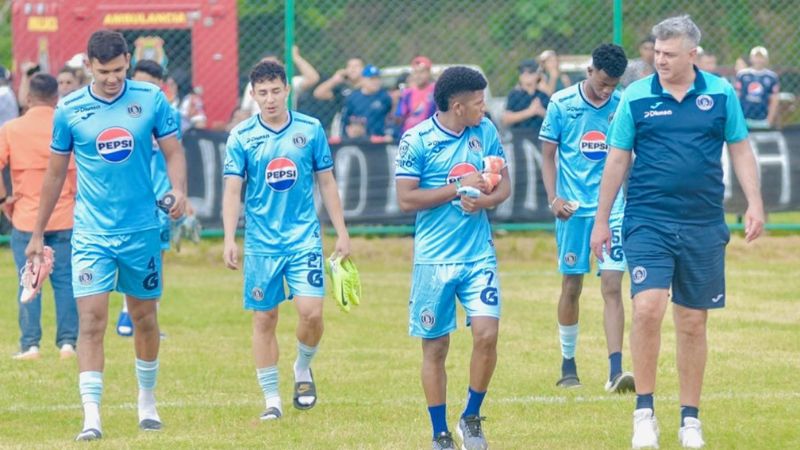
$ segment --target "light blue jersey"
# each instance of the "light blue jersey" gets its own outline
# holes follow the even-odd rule
[[[158,227],[151,170],[153,136],[159,139],[175,135],[178,125],[162,92],[152,84],[127,80],[116,99],[108,100],[94,96],[89,85],[61,99],[55,112],[51,148],[54,153],[67,154],[74,151],[78,172],[78,188],[75,210],[75,231],[99,234],[116,234],[129,233]]]
[[[151,174],[153,182],[153,187],[156,199],[161,199],[164,195],[172,190],[171,184],[168,177],[167,167],[165,158],[156,141],[154,139],[153,146],[153,151],[151,163]],[[178,111],[171,107],[170,108],[176,123],[180,123],[181,117]],[[183,137],[179,127],[177,134],[179,140]],[[162,214],[164,212],[159,210]]]
[[[581,205],[574,216],[579,217],[595,217],[598,204],[600,184],[605,162],[609,147],[606,142],[606,134],[611,120],[620,100],[621,94],[615,91],[603,106],[597,107],[588,101],[582,88],[584,83],[578,83],[555,93],[551,98],[539,136],[541,140],[558,144],[558,155],[557,196],[566,200],[578,201]],[[612,207],[611,215],[622,213],[624,208],[623,194],[620,189]]]
[[[483,157],[491,156],[505,157],[496,129],[489,119],[484,118],[478,126],[468,127],[457,135],[441,126],[434,115],[406,132],[401,140],[396,161],[396,179],[417,179],[421,189],[434,189],[439,188],[471,173],[483,170]],[[466,214],[455,202],[448,202],[438,206],[417,212],[414,245],[415,264],[467,263],[495,257],[490,224],[485,209],[473,214]]]
[[[279,130],[273,130],[263,123],[259,114],[252,116],[233,129],[228,137],[223,176],[238,176],[247,179],[245,201],[245,255],[279,256],[290,255],[305,249],[321,247],[320,226],[313,199],[314,173],[332,170],[333,164],[330,148],[322,126],[317,119],[294,111],[289,111],[289,122]]]

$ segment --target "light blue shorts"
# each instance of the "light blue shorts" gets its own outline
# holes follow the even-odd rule
[[[287,299],[284,284],[285,280],[290,292],[288,299],[298,296],[324,298],[325,287],[324,282],[322,249],[318,248],[313,248],[288,256],[273,256],[245,255],[244,264],[244,309],[248,310],[263,311],[271,310]]]
[[[74,232],[72,238],[72,284],[75,298],[78,298],[115,290],[140,299],[158,299],[162,292],[162,267],[159,229],[151,229],[133,233],[104,235]]]
[[[467,327],[471,317],[480,316],[500,318],[501,308],[501,300],[496,259],[488,258],[479,261],[459,264],[415,264],[413,271],[411,293],[409,307],[409,335],[429,339],[437,338],[448,334],[456,329],[456,296],[467,313]]]
[[[591,254],[590,241],[592,229],[595,221],[594,217],[572,217],[566,221],[556,219],[556,241],[558,249],[558,258],[559,272],[566,275],[575,275],[589,273],[591,269]],[[604,250],[604,262],[598,262],[598,271],[626,271],[626,261],[622,245],[622,230],[623,214],[617,214],[610,217],[609,223],[612,239],[612,246],[610,255]]]

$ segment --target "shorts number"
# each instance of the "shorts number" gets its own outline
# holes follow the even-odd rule
[[[321,265],[321,255],[320,255],[316,253],[310,253],[308,256],[307,264],[308,268],[319,268]]]
[[[495,276],[495,274],[494,270],[490,269],[485,269],[483,274],[487,275],[487,286],[492,286]]]
[[[621,229],[618,227],[614,227],[616,228],[611,229],[611,238],[612,246],[609,255],[612,260],[616,262],[621,262],[624,256],[623,249],[621,243],[622,240],[621,235]]]
[[[147,269],[150,270],[154,271],[156,270],[155,257],[151,257],[151,258],[148,264],[147,265]]]

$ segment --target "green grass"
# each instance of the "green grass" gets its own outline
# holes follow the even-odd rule
[[[273,423],[258,423],[263,404],[250,352],[250,315],[241,309],[241,273],[222,268],[220,242],[207,242],[167,257],[166,268],[167,287],[160,312],[161,326],[168,336],[161,346],[161,369],[157,393],[166,429],[157,435],[137,431],[132,341],[117,336],[112,329],[120,304],[120,296],[112,296],[110,321],[106,339],[105,390],[102,409],[105,438],[92,448],[228,448],[391,449],[430,448],[430,428],[418,375],[421,355],[419,340],[407,337],[407,299],[410,276],[411,239],[358,239],[352,245],[365,284],[363,304],[347,316],[327,300],[325,337],[314,365],[320,399],[316,408],[302,413],[291,408],[291,364],[294,358],[295,313],[291,304],[283,304],[279,327],[281,387],[285,408],[285,418]],[[561,280],[555,270],[552,234],[508,234],[497,239],[503,300],[498,366],[482,412],[489,418],[484,427],[493,449],[629,448],[633,397],[609,396],[602,391],[607,372],[599,283],[595,277],[587,277],[582,302],[581,332],[577,357],[584,388],[568,392],[553,387],[561,369],[554,312]],[[735,236],[728,250],[728,308],[710,314],[710,349],[701,411],[708,448],[776,449],[800,447],[800,308],[798,301],[797,252],[800,236],[768,237],[748,246]],[[86,448],[70,442],[81,426],[82,414],[78,395],[76,361],[59,361],[55,347],[52,293],[45,287],[42,360],[29,362],[11,361],[18,341],[15,270],[7,247],[0,249],[0,379],[0,448]],[[662,433],[661,448],[677,448],[678,409],[674,330],[668,315],[664,326],[656,402]],[[470,337],[463,327],[453,335],[448,364],[450,425],[454,424],[465,398]],[[628,351],[623,365],[631,367]]]

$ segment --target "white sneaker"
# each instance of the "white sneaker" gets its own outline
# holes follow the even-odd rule
[[[60,349],[60,358],[63,360],[70,359],[76,356],[76,352],[74,346],[71,344],[64,344]]]
[[[19,352],[11,357],[15,360],[35,360],[40,358],[39,346],[31,346],[24,352]]]
[[[691,417],[684,418],[684,426],[680,427],[678,437],[679,435],[679,440],[683,448],[687,448],[698,449],[704,447],[705,443],[702,436],[702,427],[699,419]]]
[[[633,414],[633,426],[634,430],[632,440],[632,449],[653,448],[659,448],[658,441],[659,432],[657,420],[652,409],[647,408],[636,409]]]

